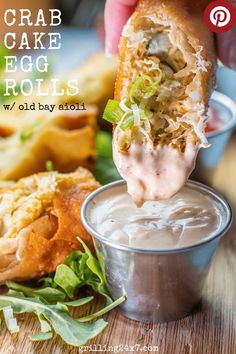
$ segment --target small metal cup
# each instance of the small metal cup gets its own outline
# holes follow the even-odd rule
[[[201,148],[196,162],[196,167],[191,177],[204,183],[211,184],[212,177],[217,166],[224,152],[231,135],[233,131],[236,126],[236,105],[233,100],[221,93],[216,91],[214,91],[210,101],[210,105],[217,111],[220,118],[224,123],[222,129],[216,131],[210,132],[206,134],[210,147],[205,149]]]
[[[229,228],[232,220],[232,213],[229,204],[217,193],[213,190],[197,182],[190,181],[186,184],[196,190],[202,191],[206,193],[216,201],[222,210],[223,220],[219,231],[209,239],[205,240],[198,244],[187,247],[172,249],[161,250],[153,249],[139,249],[120,244],[105,237],[94,230],[91,225],[88,215],[88,211],[91,205],[96,202],[96,197],[107,189],[122,185],[125,181],[116,181],[100,188],[91,194],[84,202],[81,212],[83,225],[92,236],[95,242],[97,247],[104,259],[106,276],[109,290],[115,299],[125,294],[127,299],[120,307],[121,312],[127,317],[135,320],[149,322],[163,322],[176,320],[190,314],[196,304],[201,300],[202,290],[208,272],[212,257],[221,238]]]

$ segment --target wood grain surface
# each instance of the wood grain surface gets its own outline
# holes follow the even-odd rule
[[[29,334],[39,330],[38,323],[34,316],[26,315],[18,316],[21,329],[19,334],[12,336],[2,327],[0,339],[0,354],[48,354],[103,353],[150,353],[173,354],[236,354],[236,223],[233,223],[231,230],[222,240],[214,258],[204,291],[202,303],[192,315],[180,321],[163,324],[145,324],[126,319],[116,311],[105,316],[109,323],[108,327],[90,343],[90,347],[78,349],[64,344],[60,338],[55,336],[52,341],[33,343],[28,338]],[[236,133],[232,138],[223,158],[212,177],[212,183],[215,188],[225,195],[236,213]],[[92,311],[99,306],[99,301],[93,305]],[[91,308],[87,307],[84,312],[89,312]],[[136,349],[131,347],[136,345]]]

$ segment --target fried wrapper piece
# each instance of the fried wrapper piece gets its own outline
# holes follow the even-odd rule
[[[34,114],[24,116],[6,116],[7,113],[0,118],[0,180],[15,180],[38,172],[45,171],[45,165],[47,160],[52,161],[53,168],[61,172],[70,172],[75,170],[79,165],[87,168],[91,167],[96,157],[95,137],[96,133],[96,118],[97,110],[95,106],[88,106],[86,110],[82,111],[56,111],[51,113],[47,113],[34,115]]]
[[[93,251],[93,245],[91,237],[83,227],[80,218],[80,212],[81,206],[85,198],[94,190],[100,186],[89,171],[83,168],[79,168],[76,172],[68,174],[61,174],[56,172],[52,172],[36,174],[20,180],[13,185],[0,188],[0,283],[10,279],[19,280],[26,280],[39,277],[55,270],[58,264],[62,263],[66,257],[71,251],[76,250],[83,249],[77,238],[78,235]]]

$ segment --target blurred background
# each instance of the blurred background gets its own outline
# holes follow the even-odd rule
[[[75,168],[79,164],[93,169],[97,178],[103,183],[119,178],[112,161],[111,148],[111,133],[107,132],[112,128],[105,125],[101,118],[104,107],[108,99],[113,97],[115,77],[118,65],[118,61],[116,57],[108,58],[104,55],[104,21],[103,17],[105,0],[41,0],[40,3],[30,0],[1,0],[0,7],[1,14],[7,8],[29,8],[32,13],[32,19],[36,16],[39,6],[44,10],[45,17],[48,18],[48,8],[59,8],[62,13],[62,26],[53,28],[57,32],[61,32],[62,49],[47,53],[50,60],[50,72],[48,76],[58,77],[65,81],[69,78],[77,78],[79,82],[79,96],[73,98],[65,96],[60,98],[60,102],[84,102],[88,108],[88,113],[74,113],[73,121],[78,123],[71,123],[71,115],[65,113],[59,118],[46,115],[42,117],[42,113],[34,112],[23,116],[18,114],[13,117],[1,110],[0,123],[0,154],[4,155],[5,148],[1,150],[1,144],[8,142],[11,158],[14,162],[14,152],[11,145],[11,141],[16,134],[20,134],[30,128],[33,132],[25,144],[18,147],[22,152],[22,159],[19,163],[25,163],[26,149],[35,159],[35,150],[41,157],[38,162],[23,170],[11,163],[0,164],[0,179],[16,179],[26,174],[44,169],[45,161],[50,159],[58,170],[69,171]],[[236,204],[236,140],[234,130],[236,123],[236,72],[224,67],[219,63],[217,74],[217,87],[210,104],[209,119],[207,133],[211,148],[201,150],[193,177],[215,187]],[[81,151],[81,144],[74,138],[73,150],[79,151],[76,157],[69,147],[63,158],[48,146],[43,155],[38,135],[45,135],[45,130],[49,129],[51,136],[56,134],[55,129],[60,130],[61,138],[72,140],[71,131],[82,134],[86,127],[90,127],[91,132],[86,136],[87,142],[90,138],[87,154]],[[9,29],[1,20],[0,29],[0,43],[3,42],[3,36]],[[10,31],[17,31],[18,39],[25,28],[12,26]],[[28,37],[32,40],[35,27],[27,28]],[[40,128],[32,129],[33,120],[41,123]],[[44,31],[52,31],[52,28],[44,27]],[[20,73],[19,80],[27,75]],[[38,52],[33,50],[32,55],[37,56]],[[2,57],[5,50],[1,44]],[[3,64],[0,68],[3,72]]]

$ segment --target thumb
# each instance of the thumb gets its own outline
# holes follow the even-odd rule
[[[107,0],[105,10],[105,31],[106,37],[105,44],[106,54],[116,54],[118,51],[118,46],[122,30],[128,19],[130,17],[134,10],[137,0]]]

